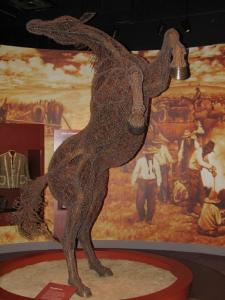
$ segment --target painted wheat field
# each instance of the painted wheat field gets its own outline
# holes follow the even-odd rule
[[[225,245],[225,236],[217,237],[212,237],[202,236],[197,233],[197,219],[192,216],[185,214],[184,208],[172,204],[162,204],[157,200],[155,213],[151,224],[138,221],[135,202],[136,192],[136,187],[133,187],[130,183],[131,174],[124,172],[121,167],[116,169],[111,169],[107,196],[103,208],[93,229],[92,233],[93,239],[100,240],[143,240],[147,241],[189,243],[204,244],[221,246]]]

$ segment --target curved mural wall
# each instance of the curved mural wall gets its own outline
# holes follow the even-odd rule
[[[183,82],[172,81],[169,91],[152,100],[151,119],[146,141],[142,149],[135,159],[126,165],[110,171],[110,176],[108,194],[102,211],[93,229],[93,238],[97,240],[128,240],[187,243],[221,247],[225,247],[225,143],[224,139],[225,129],[225,76],[224,72],[225,58],[225,44],[191,48],[189,54],[191,77]],[[1,45],[0,50],[0,122],[5,124],[10,123],[21,123],[44,124],[45,132],[44,137],[45,167],[46,171],[54,149],[67,137],[80,131],[88,123],[94,60],[94,56],[89,52],[60,51],[14,47]],[[46,219],[55,236],[61,237],[66,211],[66,207],[59,207],[47,189],[46,192],[47,205],[44,214]],[[29,242],[18,234],[16,227],[9,221],[0,226],[0,244]],[[135,55],[140,55],[149,60],[153,59],[158,51],[137,51]],[[5,208],[2,201],[0,221],[3,217]],[[35,241],[46,241],[43,236]]]

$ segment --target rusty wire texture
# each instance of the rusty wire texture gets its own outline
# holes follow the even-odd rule
[[[135,157],[144,142],[149,122],[150,110],[150,99],[160,94],[169,87],[170,79],[170,68],[172,56],[179,56],[175,61],[185,54],[185,49],[179,41],[179,36],[175,29],[171,29],[166,32],[161,48],[155,60],[151,63],[144,59],[129,52],[124,46],[102,31],[87,25],[72,17],[62,16],[52,21],[32,20],[27,24],[27,30],[35,34],[44,35],[63,45],[76,45],[81,44],[89,47],[96,57],[94,65],[94,76],[92,84],[92,94],[90,106],[90,120],[86,127],[78,134],[67,139],[55,152],[51,160],[47,174],[28,183],[23,190],[18,211],[18,224],[20,232],[29,237],[39,233],[49,232],[43,220],[39,217],[37,211],[44,201],[40,195],[47,185],[55,199],[67,207],[67,219],[64,236],[61,242],[67,262],[69,276],[68,283],[77,287],[77,293],[81,296],[90,296],[92,291],[82,283],[78,273],[74,251],[77,239],[81,243],[89,261],[90,268],[94,269],[100,276],[108,276],[113,274],[109,268],[103,266],[94,253],[91,240],[91,230],[101,210],[107,191],[109,169],[123,165]]]

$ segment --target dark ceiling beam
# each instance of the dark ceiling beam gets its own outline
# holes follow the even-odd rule
[[[175,27],[181,32],[184,41],[188,47],[202,45],[225,42],[225,36],[224,32],[225,24],[225,1],[214,0],[209,2],[201,0],[159,0],[155,1],[145,0],[74,0],[46,0],[52,3],[52,6],[45,9],[39,10],[17,9],[13,6],[9,7],[9,3],[16,0],[0,0],[0,17],[1,21],[0,44],[4,44],[28,47],[32,47],[62,49],[74,49],[73,46],[64,47],[59,45],[45,37],[39,37],[26,32],[25,26],[27,21],[34,18],[48,19],[52,19],[58,16],[68,14],[78,18],[82,16],[84,12],[89,11],[96,12],[96,16],[89,21],[90,25],[97,27],[111,35],[116,34],[116,38],[130,50],[155,49],[159,49],[161,46],[162,37],[158,35],[159,22],[163,21],[167,27]],[[192,29],[190,33],[184,32],[181,23],[187,15]],[[185,10],[186,1],[188,1],[188,11]]]

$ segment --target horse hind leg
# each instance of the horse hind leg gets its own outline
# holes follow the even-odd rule
[[[80,241],[88,259],[89,263],[89,267],[94,270],[100,275],[98,276],[105,277],[112,276],[113,274],[112,270],[108,267],[104,266],[101,262],[97,257],[93,249],[93,247],[90,234],[88,227],[85,228],[83,227],[81,232],[79,236],[79,241]]]
[[[66,259],[68,271],[69,278],[68,279],[68,283],[73,286],[77,288],[76,292],[79,296],[84,297],[88,297],[92,295],[91,290],[86,286],[82,282],[80,278],[78,273],[77,266],[76,256],[74,253],[76,240],[79,229],[82,225],[82,211],[81,206],[83,195],[83,193],[79,193],[77,199],[78,201],[69,207],[68,206],[68,211],[65,229],[64,235],[62,243],[63,248]]]
[[[92,227],[98,216],[101,210],[104,198],[106,194],[107,189],[108,175],[108,170],[102,175],[97,175],[96,177],[95,188],[92,195],[93,198],[89,205],[87,214],[85,220],[82,224],[81,229],[80,227],[78,238],[83,248],[88,259],[90,268],[94,270],[101,276],[112,276],[113,274],[110,268],[103,266],[99,259],[97,257],[94,251],[91,239],[91,231]]]

